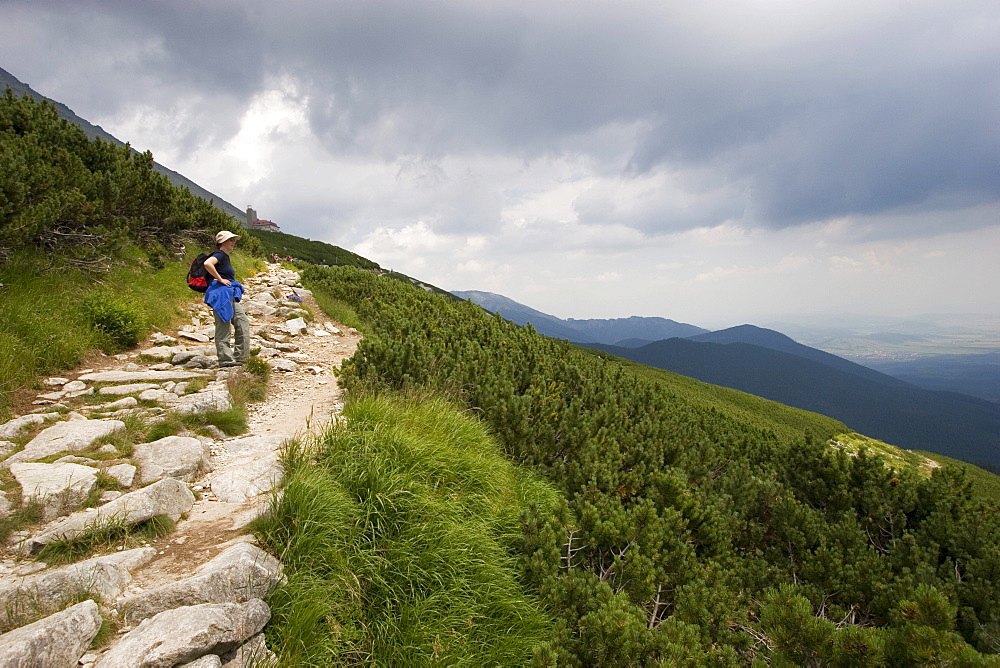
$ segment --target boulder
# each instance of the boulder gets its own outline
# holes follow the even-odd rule
[[[154,667],[175,665],[193,661],[208,654],[219,655],[233,650],[261,631],[271,616],[267,605],[259,599],[253,599],[245,603],[204,604],[171,609],[145,620],[127,634],[97,661],[94,668]]]
[[[205,390],[182,397],[175,410],[182,414],[189,414],[225,411],[232,407],[232,400],[227,389],[216,389],[214,390]]]
[[[172,392],[157,388],[158,389],[148,389],[144,391],[139,395],[139,399],[146,401],[151,401],[169,404],[175,402],[179,399],[178,395]]]
[[[272,651],[267,648],[265,634],[261,633],[251,638],[237,649],[222,656],[222,668],[267,668],[278,665],[278,658]]]
[[[197,351],[185,350],[175,353],[171,359],[172,364],[177,365],[182,365],[198,355]]]
[[[215,654],[208,654],[191,662],[182,664],[183,668],[221,668],[223,664],[220,656]]]
[[[63,567],[46,570],[8,581],[0,582],[0,600],[4,601],[0,609],[0,627],[9,627],[21,624],[28,619],[60,610],[70,601],[86,597],[96,597],[105,601],[111,601],[119,597],[132,579],[131,572],[149,562],[156,554],[156,550],[150,547],[130,550],[93,558]]]
[[[264,598],[282,581],[282,568],[277,559],[251,543],[239,543],[230,547],[214,558],[197,569],[194,575],[124,599],[118,605],[128,623],[133,624],[170,609],[207,603],[242,603],[254,598]]]
[[[276,310],[274,306],[258,301],[251,301],[243,304],[245,313],[250,316],[267,316],[272,315]]]
[[[286,321],[283,326],[283,329],[293,336],[301,335],[307,332],[307,325],[304,319],[299,317]]]
[[[102,407],[102,410],[126,410],[138,407],[138,400],[134,397],[129,396],[107,404]]]
[[[298,369],[298,364],[290,360],[282,358],[272,358],[266,362],[269,367],[275,371],[288,372],[293,372]]]
[[[135,445],[133,460],[137,463],[139,470],[138,484],[142,486],[163,478],[173,478],[189,482],[194,481],[210,468],[210,448],[194,437],[168,436],[153,442]]]
[[[25,550],[34,551],[51,542],[79,537],[96,527],[118,522],[122,522],[130,526],[138,524],[157,516],[164,515],[175,521],[190,509],[194,502],[194,495],[183,482],[170,478],[165,478],[148,486],[124,495],[95,510],[76,513],[43,529],[41,533],[25,541]]]
[[[123,463],[104,468],[104,472],[114,478],[125,488],[131,487],[137,471],[137,467],[132,465]]]
[[[22,489],[22,504],[35,503],[41,504],[43,520],[47,522],[73,511],[80,507],[97,484],[97,468],[76,463],[15,463],[10,466],[10,471]]]
[[[206,369],[214,367],[216,364],[216,359],[203,355],[196,355],[183,364],[183,368],[194,369]]]
[[[45,667],[75,666],[101,627],[102,619],[96,603],[90,599],[0,636],[0,668]]]
[[[254,497],[271,491],[281,483],[284,472],[279,460],[279,453],[273,452],[263,455],[259,454],[241,457],[228,464],[225,471],[221,472],[211,483],[211,490],[220,501],[231,503],[242,503]]]
[[[57,423],[45,429],[27,444],[24,449],[8,458],[3,464],[7,465],[19,462],[36,461],[47,456],[64,451],[76,451],[88,448],[97,440],[125,428],[125,424],[118,420],[109,419],[103,420],[90,420],[84,419],[70,420]]]

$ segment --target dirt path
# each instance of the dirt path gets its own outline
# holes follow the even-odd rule
[[[227,471],[235,456],[226,447],[227,443],[253,436],[273,437],[274,442],[286,438],[306,438],[319,432],[340,412],[342,392],[334,372],[344,360],[352,356],[361,337],[357,332],[331,320],[321,310],[311,296],[303,295],[303,303],[313,315],[308,333],[289,339],[299,350],[282,355],[297,362],[298,367],[294,372],[272,371],[266,400],[247,406],[247,434],[218,441],[213,445],[212,471],[194,485],[199,497],[185,519],[181,520],[171,534],[148,543],[159,552],[156,558],[135,575],[126,595],[136,593],[189,575],[198,567],[235,542],[253,539],[246,532],[246,524],[259,514],[269,501],[268,494],[245,503],[227,503],[219,500],[211,491],[212,481]],[[263,325],[281,323],[282,319],[251,315],[251,331],[256,332]],[[269,271],[245,282],[249,286],[277,270],[278,265],[270,265]],[[207,307],[198,305],[204,316],[209,313]],[[340,334],[329,332],[330,327],[339,330]]]

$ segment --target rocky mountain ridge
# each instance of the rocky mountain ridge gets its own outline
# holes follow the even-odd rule
[[[28,504],[39,505],[42,522],[15,532],[0,550],[0,594],[7,603],[0,615],[0,666],[26,665],[107,666],[174,665],[221,666],[265,665],[271,658],[262,633],[271,614],[262,599],[282,580],[280,562],[255,545],[245,526],[267,508],[271,491],[281,482],[280,445],[326,423],[340,408],[340,392],[333,371],[357,347],[358,332],[335,325],[319,310],[309,292],[298,287],[298,273],[270,264],[265,272],[245,281],[244,306],[250,317],[254,346],[272,371],[267,401],[247,406],[248,433],[231,438],[212,426],[163,437],[151,442],[128,444],[120,437],[137,418],[153,423],[177,416],[227,410],[232,404],[231,386],[243,371],[215,368],[211,312],[201,303],[190,306],[192,321],[172,335],[157,333],[139,350],[116,357],[114,366],[84,370],[44,381],[47,388],[34,399],[35,410],[0,425],[0,465],[14,481],[0,497],[0,519]],[[137,526],[165,517],[177,523],[167,535],[141,541],[117,539],[108,552],[63,567],[36,560],[39,552],[52,543],[84,539],[106,526]],[[103,623],[109,620],[119,629],[97,647],[90,647]],[[315,316],[306,322],[303,302]]]

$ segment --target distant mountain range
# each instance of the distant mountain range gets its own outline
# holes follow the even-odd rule
[[[45,100],[54,104],[60,117],[78,126],[91,138],[97,137],[120,146],[125,144],[98,125],[94,125],[76,114],[64,104],[40,94],[8,72],[0,68],[0,95],[9,87],[16,95],[28,94],[37,100]],[[154,161],[154,168],[168,178],[173,185],[186,188],[194,195],[212,203],[215,207],[236,219],[242,227],[246,225],[246,212],[240,209],[182,175]]]
[[[780,332],[747,324],[715,332],[661,318],[630,318],[610,320],[561,320],[498,295],[484,292],[467,291],[453,293],[519,324],[531,323],[539,333],[564,339],[626,359],[833,417],[862,433],[908,449],[921,449],[996,468],[1000,466],[1000,404],[953,392],[930,391],[837,356],[796,342]]]
[[[540,312],[501,295],[480,291],[451,291],[454,295],[464,300],[469,300],[485,309],[520,325],[530,324],[541,334],[555,338],[565,339],[575,343],[589,343],[622,344],[628,341],[636,345],[642,345],[651,341],[674,337],[686,337],[710,332],[709,330],[659,317],[635,317],[615,319],[562,319]]]

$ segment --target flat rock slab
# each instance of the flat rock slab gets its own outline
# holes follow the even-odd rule
[[[27,444],[24,449],[5,460],[4,464],[8,465],[18,462],[31,462],[64,451],[79,451],[89,447],[97,440],[125,428],[124,422],[112,419],[96,420],[74,419],[55,424],[45,429]]]
[[[267,452],[279,451],[285,442],[295,437],[290,435],[248,435],[217,443],[216,445],[234,454],[239,455],[259,454]]]
[[[202,604],[168,610],[142,622],[125,636],[97,661],[94,668],[149,668],[187,663],[209,654],[221,655],[238,647],[251,637],[259,633],[270,618],[270,609],[261,599],[253,599],[245,603]]]
[[[93,382],[131,383],[146,382],[160,382],[170,380],[182,380],[206,375],[198,371],[177,369],[163,371],[157,370],[135,371],[109,371],[95,372],[81,375],[79,379],[84,381]]]
[[[135,445],[133,458],[139,468],[139,478],[138,485],[142,486],[163,478],[172,478],[190,482],[195,480],[210,468],[210,447],[194,437],[169,436],[153,442]]]
[[[79,508],[97,484],[97,468],[75,463],[15,463],[10,466],[10,471],[22,489],[22,503],[27,504],[37,502],[42,505],[43,521],[50,521]]]
[[[242,456],[227,465],[225,470],[211,481],[211,490],[220,501],[231,503],[241,503],[272,490],[278,486],[283,479],[284,471],[277,452],[263,454]]]
[[[102,387],[97,392],[102,395],[124,395],[140,393],[147,390],[160,388],[160,384],[156,383],[132,383],[130,384]]]
[[[131,580],[131,572],[150,561],[156,554],[155,548],[140,548],[89,559],[75,564],[46,570],[21,577],[4,577],[0,584],[0,626],[7,627],[18,625],[39,614],[53,613],[63,608],[68,601],[77,600],[82,597],[98,597],[106,601],[112,601],[120,595]]]
[[[119,602],[118,606],[129,623],[135,623],[174,608],[209,603],[242,603],[254,598],[264,598],[282,581],[282,567],[279,561],[258,547],[249,543],[239,543],[227,549],[213,559],[203,565],[190,577],[172,582],[127,598]]]
[[[99,631],[102,621],[97,604],[92,600],[87,600],[40,620],[0,636],[0,668],[49,667],[78,666],[78,661]]]
[[[30,414],[15,418],[0,426],[0,440],[9,439],[15,437],[25,428],[37,424],[43,423],[46,419],[53,418],[61,418],[60,414],[56,413],[45,413],[43,414]]]
[[[119,522],[132,526],[161,515],[169,516],[175,522],[192,507],[195,499],[193,494],[183,482],[170,478],[166,478],[148,486],[124,495],[91,512],[78,512],[45,528],[39,535],[29,538],[24,546],[30,551],[34,551],[51,542],[76,538],[95,528]]]

